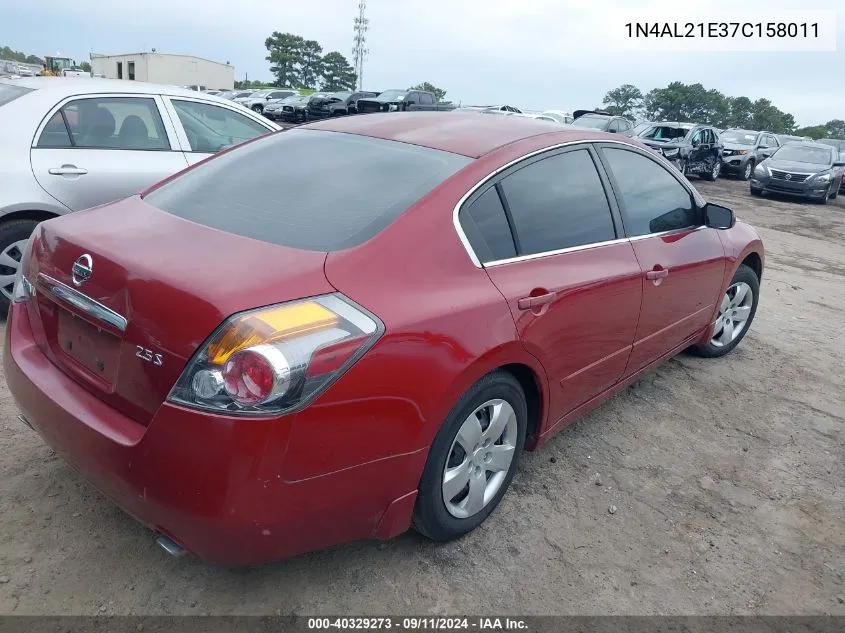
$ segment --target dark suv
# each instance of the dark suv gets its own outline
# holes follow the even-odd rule
[[[712,181],[718,178],[722,165],[722,146],[715,128],[711,126],[691,123],[657,122],[639,133],[638,139],[671,162],[685,175],[697,175],[703,179]]]
[[[308,119],[316,119],[357,113],[357,100],[377,96],[377,93],[364,91],[354,92],[346,91],[331,93],[319,93],[311,98],[308,103]]]
[[[756,165],[772,155],[782,144],[773,133],[732,128],[722,132],[721,139],[723,146],[723,173],[739,175],[742,180],[748,180],[751,176]]]

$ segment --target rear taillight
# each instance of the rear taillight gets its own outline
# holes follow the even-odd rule
[[[168,397],[168,401],[195,408],[229,414],[261,416],[285,413],[307,405],[341,375],[373,345],[383,331],[383,325],[377,318],[341,295],[332,294],[267,307],[234,315],[221,325],[193,357]]]
[[[33,232],[22,251],[18,270],[16,274],[13,289],[12,299],[14,303],[22,303],[35,295],[35,287],[27,277],[29,271],[30,255],[36,238],[37,230]]]

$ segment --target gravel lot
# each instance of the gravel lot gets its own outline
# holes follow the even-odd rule
[[[152,534],[121,512],[52,454],[38,436],[17,421],[15,406],[2,381],[0,391],[0,614],[343,614],[379,613],[570,614],[845,614],[845,346],[845,198],[824,206],[749,197],[746,183],[722,179],[716,183],[694,182],[706,197],[734,208],[739,217],[756,225],[769,251],[761,304],[750,333],[735,352],[722,360],[704,360],[681,354],[558,436],[542,452],[526,455],[509,495],[484,527],[458,542],[438,546],[410,533],[387,543],[357,543],[259,568],[234,571],[208,566],[191,558],[171,559],[153,543]]]

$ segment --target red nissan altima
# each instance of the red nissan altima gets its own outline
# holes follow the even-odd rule
[[[450,540],[474,529],[492,513],[509,487],[523,449],[536,449],[567,424],[676,353],[690,347],[705,357],[723,356],[743,339],[756,313],[764,259],[763,246],[754,230],[726,208],[707,203],[670,164],[634,140],[590,130],[569,130],[531,119],[458,113],[394,113],[334,119],[257,139],[205,161],[132,198],[41,223],[27,246],[7,323],[4,356],[7,381],[26,421],[68,462],[124,509],[152,529],[165,549],[228,565],[258,563],[356,539],[392,537],[412,527],[435,540]]]

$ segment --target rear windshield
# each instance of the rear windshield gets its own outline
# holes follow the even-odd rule
[[[0,83],[0,107],[22,96],[27,93],[33,91],[31,89],[9,84]]]
[[[291,130],[271,135],[214,158],[148,194],[145,202],[179,217],[220,230],[275,244],[308,250],[331,251],[350,248],[369,240],[418,200],[472,160],[460,155],[398,142],[342,133],[314,130]]]

